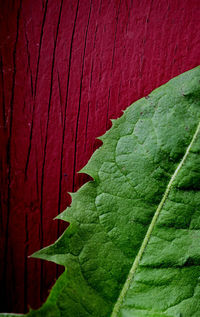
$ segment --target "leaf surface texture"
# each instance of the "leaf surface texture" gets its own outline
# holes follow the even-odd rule
[[[93,177],[93,181],[86,184],[76,193],[72,194],[72,205],[57,218],[70,222],[70,226],[54,244],[37,252],[34,256],[65,266],[66,270],[56,282],[45,304],[38,311],[30,311],[28,315],[33,316],[108,317],[200,317],[200,123],[200,66],[175,78],[130,106],[119,119],[113,121],[113,127],[101,138],[103,146],[95,152],[89,162],[81,171]]]

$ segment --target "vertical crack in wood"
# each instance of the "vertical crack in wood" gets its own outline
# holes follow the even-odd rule
[[[30,64],[30,54],[29,47],[29,43],[27,35],[26,30],[25,31],[26,47],[27,55],[28,63],[28,67],[27,72],[28,70],[30,74],[31,86],[31,92],[32,98],[34,93],[33,90],[33,83],[32,72]]]
[[[92,82],[93,75],[94,61],[94,56],[92,59],[91,73],[90,78],[90,83],[89,86],[91,90]],[[98,24],[97,23],[95,30],[94,40],[93,47],[93,52],[94,52],[96,44],[96,37],[98,28]]]
[[[99,11],[99,15],[101,13],[102,1],[103,0],[100,0]]]
[[[131,0],[131,4],[128,12],[128,17],[126,25],[126,34],[127,34],[129,22],[130,20],[130,15],[132,8],[133,4],[133,0]]]
[[[144,58],[145,46],[147,37],[148,29],[148,25],[151,12],[153,3],[153,0],[151,0],[145,23],[145,27],[143,41],[142,50],[140,60],[140,72],[139,74],[140,78],[142,77],[143,69],[144,62]]]
[[[1,190],[0,195],[0,227],[2,233],[3,231],[3,203],[2,201],[3,195]],[[0,168],[1,172],[0,176],[1,174],[1,179],[3,179],[3,171],[1,161],[0,162]],[[0,187],[3,188],[3,186]]]
[[[113,72],[114,62],[115,54],[116,40],[117,30],[119,17],[119,13],[121,5],[121,0],[120,0],[117,12],[116,20],[115,31],[114,41],[113,50],[112,58],[111,71],[111,79],[113,76]],[[106,129],[110,128],[109,127],[108,122],[109,124],[109,113],[110,103],[111,87],[109,87],[108,100],[107,108],[106,121]]]
[[[2,93],[2,108],[3,120],[4,128],[6,128],[6,121],[5,106],[5,99],[4,86],[4,82],[3,67],[3,59],[1,55],[0,57],[0,63],[1,77]]]
[[[28,283],[27,284],[28,277],[27,273],[28,271],[27,261],[28,253],[28,244],[29,240],[28,227],[28,216],[26,212],[25,214],[25,233],[26,235],[25,240],[25,244],[24,261],[24,312],[28,311],[27,310],[27,299]]]
[[[3,279],[2,283],[3,285],[2,290],[4,289],[2,296],[2,301],[6,303],[8,299],[6,292],[7,268],[8,245],[9,229],[10,216],[10,212],[11,180],[11,143],[12,137],[13,117],[13,113],[14,97],[15,89],[16,67],[16,53],[17,45],[19,34],[19,25],[21,10],[22,4],[22,0],[21,0],[19,6],[17,13],[17,19],[16,36],[13,51],[13,69],[12,88],[11,92],[10,109],[10,123],[8,129],[9,132],[7,146],[7,157],[8,175],[7,180],[8,178],[7,197],[7,217],[6,221],[5,238],[4,254],[3,269]]]
[[[46,0],[45,5],[44,13],[43,17],[41,30],[40,37],[39,47],[37,63],[36,70],[36,75],[34,89],[34,95],[36,98],[37,92],[37,87],[38,77],[39,71],[40,59],[42,44],[43,37],[44,31],[44,27],[46,19],[48,3],[48,0]]]
[[[39,197],[39,178],[38,163],[37,149],[35,146],[35,151],[36,165],[36,184],[37,198],[38,202],[40,198]]]
[[[74,37],[76,26],[77,17],[78,13],[79,5],[79,0],[77,2],[75,17],[72,31],[69,56],[68,66],[68,70],[67,83],[65,100],[64,113],[63,128],[62,135],[62,139],[60,155],[60,167],[59,184],[58,203],[58,214],[60,214],[61,208],[61,197],[62,189],[63,169],[63,155],[64,145],[66,126],[66,118],[68,103],[69,86],[71,70],[72,53],[73,49]],[[57,233],[57,237],[61,236],[60,235],[60,223],[58,220]],[[57,279],[59,274],[58,269],[58,265],[56,268],[56,273]]]
[[[44,148],[41,177],[41,184],[40,211],[40,248],[43,248],[43,239],[44,241],[43,232],[43,204],[44,178],[46,159],[47,143],[48,139],[48,135],[49,121],[50,115],[51,103],[53,87],[54,71],[55,59],[55,55],[56,51],[58,34],[60,23],[62,10],[63,0],[61,0],[57,25],[56,32],[56,34],[54,42],[53,54],[52,58],[51,77],[50,86],[49,99],[48,106],[47,119],[45,135]],[[42,302],[43,300],[43,276],[44,272],[43,267],[43,261],[41,261],[41,270],[40,291],[40,296]]]
[[[27,155],[27,157],[25,167],[25,179],[27,179],[27,174],[30,157],[31,150],[32,144],[32,140],[34,124],[35,111],[36,105],[36,99],[37,85],[39,70],[40,59],[42,44],[43,37],[44,31],[44,27],[46,19],[47,10],[48,4],[48,0],[46,0],[45,5],[44,13],[43,17],[41,30],[40,37],[39,47],[37,63],[36,70],[36,75],[34,89],[34,98],[32,114],[31,127],[30,131],[29,144]]]
[[[80,108],[81,104],[82,90],[83,74],[84,70],[85,56],[86,49],[87,39],[88,32],[90,19],[91,13],[92,4],[92,0],[90,2],[90,6],[88,19],[85,36],[85,40],[84,47],[82,64],[81,79],[80,83],[79,100],[77,116],[76,123],[75,134],[74,151],[74,156],[73,173],[72,189],[74,192],[75,187],[75,183],[76,165],[76,159],[77,145],[77,141],[79,124]]]
[[[63,130],[64,125],[63,124],[64,120],[63,117],[62,102],[62,98],[61,89],[60,78],[59,73],[57,70],[58,85],[58,89],[60,102],[60,106],[61,120],[61,125]]]
[[[92,60],[91,72],[90,79],[90,87],[91,89],[92,82],[93,68],[94,60]]]
[[[114,41],[113,51],[112,60],[112,69],[113,71],[114,63],[115,51],[116,43],[116,39],[117,29],[119,17],[119,12],[121,4],[121,0],[120,1],[118,8],[116,20],[115,34]]]
[[[108,129],[109,115],[109,111],[110,101],[110,97],[111,87],[109,87],[108,100],[107,107],[106,122],[106,129]]]
[[[89,108],[90,102],[88,101],[87,113],[86,124],[85,136],[85,140],[84,151],[86,151],[87,139],[88,124],[89,114]]]

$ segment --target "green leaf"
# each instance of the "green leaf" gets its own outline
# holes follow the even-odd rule
[[[35,316],[108,317],[196,317],[200,316],[200,122],[200,66],[173,79],[129,107],[119,119],[113,121],[113,127],[101,138],[103,145],[96,152],[81,172],[88,173],[94,180],[86,184],[76,193],[72,195],[72,205],[57,218],[70,222],[70,226],[54,244],[37,252],[33,256],[64,265],[66,269],[54,286],[45,304],[38,310],[29,312],[28,316]]]

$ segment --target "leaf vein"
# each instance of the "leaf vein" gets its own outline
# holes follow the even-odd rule
[[[148,229],[138,253],[129,272],[128,276],[116,303],[114,307],[112,312],[111,317],[117,317],[118,313],[123,302],[125,296],[127,292],[134,277],[134,275],[139,265],[139,263],[142,257],[146,247],[148,243],[155,225],[159,215],[166,200],[168,196],[174,181],[178,173],[182,167],[199,132],[200,128],[200,122],[199,122],[195,132],[190,143],[187,148],[185,153],[182,159],[175,170],[168,184],[165,192],[156,210]]]

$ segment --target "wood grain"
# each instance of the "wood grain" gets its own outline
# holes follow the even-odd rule
[[[70,204],[70,197],[67,192],[75,191],[90,177],[77,173],[86,163],[94,151],[101,143],[95,139],[111,126],[110,118],[118,118],[124,109],[134,101],[147,94],[173,77],[198,65],[200,60],[200,43],[199,39],[200,19],[200,5],[198,0],[73,0],[18,0],[14,1],[9,0],[0,2],[1,33],[0,56],[0,96],[1,100],[0,125],[0,163],[1,183],[0,192],[1,196],[0,213],[0,261],[1,299],[0,311],[26,312],[29,307],[38,308],[48,295],[48,291],[63,269],[55,264],[27,258],[35,251],[56,241],[67,225],[52,219]]]

